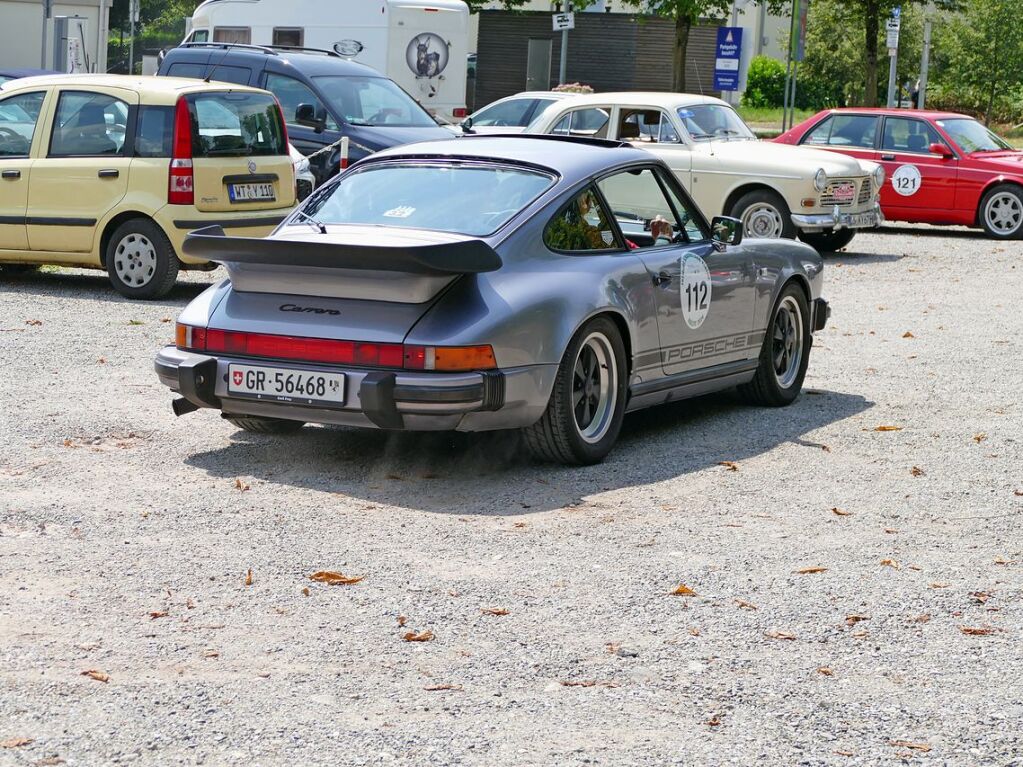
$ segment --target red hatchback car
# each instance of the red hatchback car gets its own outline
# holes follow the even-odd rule
[[[1023,151],[1016,150],[976,120],[966,115],[931,111],[843,108],[822,111],[776,138],[776,142],[826,149],[883,164],[888,182],[883,185],[880,201],[886,219],[930,224],[981,227],[992,237],[1000,239],[1023,239]]]

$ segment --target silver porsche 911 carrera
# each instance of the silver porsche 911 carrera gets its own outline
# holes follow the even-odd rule
[[[811,247],[786,240],[743,240],[740,222],[723,216],[708,223],[665,164],[642,150],[614,142],[560,137],[466,137],[400,147],[370,156],[318,190],[266,240],[230,237],[214,226],[189,237],[186,253],[225,264],[229,277],[192,301],[177,319],[176,344],[160,351],[155,364],[161,381],[181,396],[173,402],[177,414],[212,408],[243,430],[278,433],[294,431],[309,422],[399,430],[522,430],[528,448],[543,459],[576,464],[597,463],[611,450],[628,411],[732,387],[762,406],[788,405],[798,396],[807,367],[813,332],[824,327],[830,311],[822,295],[822,260]]]

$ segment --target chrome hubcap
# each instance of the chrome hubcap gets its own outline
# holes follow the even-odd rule
[[[782,236],[783,226],[782,216],[779,210],[772,205],[765,203],[756,203],[745,210],[742,217],[745,233],[752,238],[778,238]]]
[[[1023,223],[1023,205],[1017,196],[1009,192],[1002,192],[995,195],[989,200],[985,210],[985,216],[986,222],[990,229],[1001,235],[1010,235],[1015,233]]]
[[[787,296],[780,305],[776,314],[773,327],[772,352],[773,367],[776,379],[781,388],[786,389],[792,385],[798,375],[801,365],[803,353],[803,323],[799,304],[793,297]]]
[[[592,333],[583,343],[575,361],[573,373],[572,399],[573,413],[577,429],[584,440],[590,443],[598,442],[607,432],[610,427],[617,400],[617,368],[614,362],[614,353],[608,340],[602,333]]]
[[[144,235],[133,233],[124,237],[117,245],[114,251],[114,265],[116,274],[123,283],[131,287],[143,287],[153,278],[157,265],[157,257],[155,247]]]

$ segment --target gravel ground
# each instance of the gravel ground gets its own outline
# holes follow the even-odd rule
[[[95,273],[63,270],[0,280],[0,764],[488,765],[830,764],[1023,765],[1023,430],[1021,426],[1023,243],[997,244],[966,231],[893,227],[857,238],[848,252],[829,258],[825,281],[835,316],[814,347],[805,394],[787,410],[750,409],[726,394],[636,414],[606,464],[577,470],[531,464],[506,435],[402,436],[315,426],[287,439],[246,435],[207,411],[176,419],[151,367],[154,353],[172,334],[172,318],[214,275],[189,275],[165,303],[126,303]],[[364,577],[354,585],[328,585],[308,580],[319,569]],[[433,641],[403,642],[403,633],[430,631]],[[696,595],[670,595],[682,583]]]

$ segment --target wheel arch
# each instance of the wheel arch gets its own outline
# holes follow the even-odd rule
[[[722,215],[731,215],[730,212],[739,199],[749,193],[759,191],[764,191],[772,193],[780,197],[787,207],[789,207],[788,203],[784,195],[776,188],[764,182],[749,182],[742,184],[729,192],[726,198],[723,206]]]
[[[612,307],[605,307],[592,313],[577,325],[565,341],[561,353],[563,357],[571,341],[585,325],[597,318],[605,317],[611,320],[617,328],[621,337],[625,350],[626,375],[631,376],[633,365],[633,357],[634,341],[631,328],[625,316],[619,311]]]
[[[116,229],[127,221],[139,218],[147,220],[162,229],[157,221],[151,216],[140,211],[130,210],[120,212],[108,220],[104,225],[101,234],[99,244],[99,260],[103,268],[106,268],[107,249],[114,232]]]
[[[1020,194],[1023,195],[1023,179],[1020,179],[1001,175],[990,180],[981,190],[977,200],[976,209],[974,215],[974,225],[978,227],[983,227],[982,219],[981,215],[982,211],[982,206],[988,193],[998,186],[1010,186],[1015,187]]]

